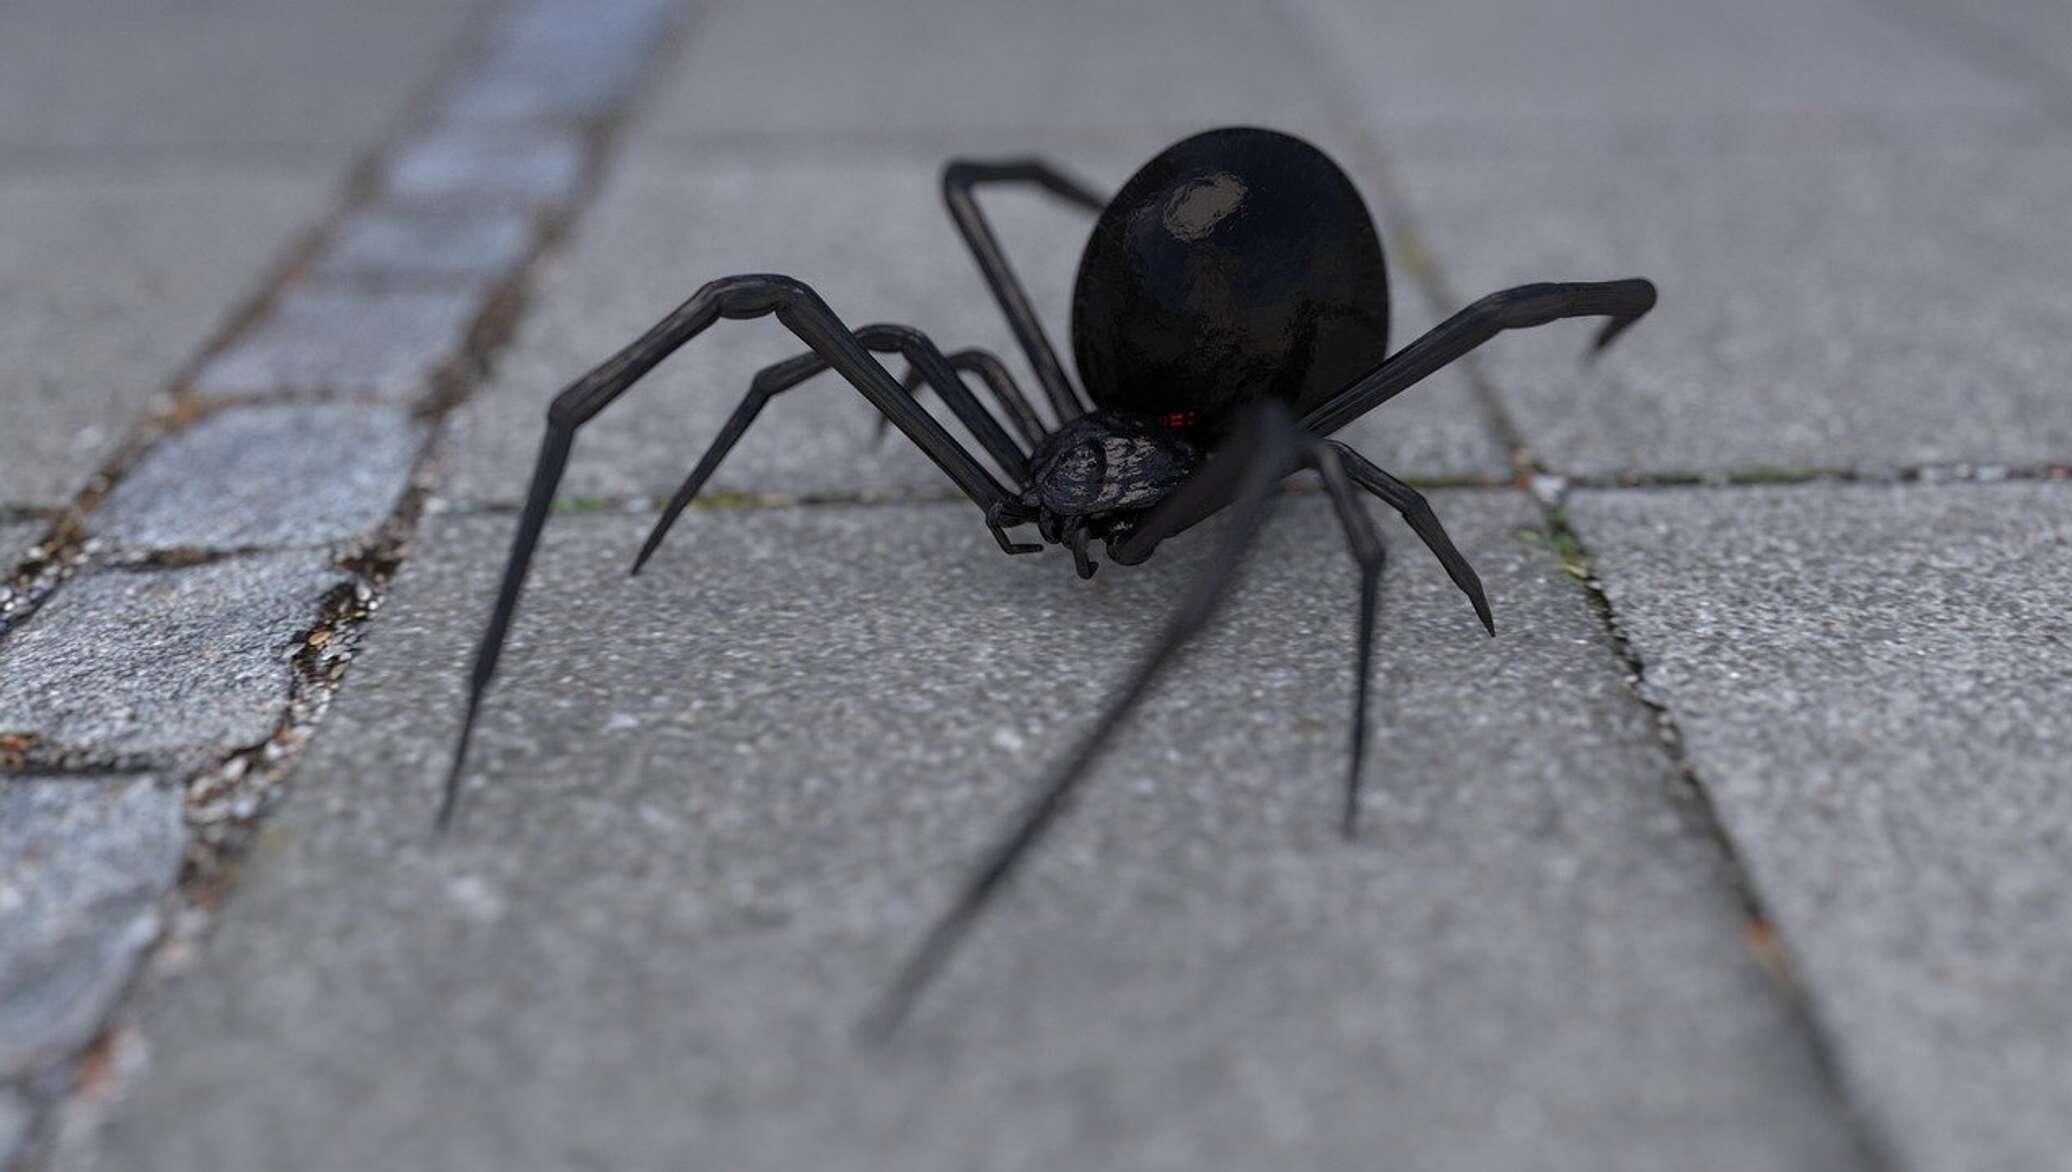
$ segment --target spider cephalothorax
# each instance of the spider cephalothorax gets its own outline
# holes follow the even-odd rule
[[[1388,356],[1388,292],[1381,242],[1353,184],[1322,152],[1292,136],[1251,127],[1195,134],[1155,156],[1108,201],[1041,161],[951,162],[942,176],[946,203],[1038,380],[1051,417],[1046,423],[996,356],[972,348],[945,355],[918,329],[888,323],[851,330],[808,285],[789,277],[756,273],[713,280],[649,331],[556,396],[500,592],[476,656],[466,714],[437,818],[443,828],[455,809],[469,739],[577,430],[677,348],[722,319],[774,316],[811,349],[765,369],[660,516],[633,565],[636,573],[769,399],[831,368],[925,453],[977,506],[1004,553],[1036,553],[1047,545],[1014,541],[1008,530],[1033,522],[1043,543],[1068,546],[1082,578],[1094,573],[1087,542],[1098,539],[1119,564],[1143,562],[1159,543],[1228,505],[1235,513],[1218,553],[1109,707],[927,935],[889,990],[875,1022],[894,1025],[982,908],[1066,805],[1091,763],[1176,650],[1208,620],[1265,517],[1275,484],[1296,469],[1314,469],[1340,519],[1361,575],[1354,711],[1343,823],[1349,837],[1356,827],[1371,653],[1384,547],[1357,494],[1364,490],[1397,511],[1430,548],[1493,636],[1494,626],[1481,584],[1421,495],[1329,435],[1501,332],[1573,317],[1607,317],[1594,345],[1600,349],[1654,305],[1655,289],[1646,279],[1530,285],[1490,294]],[[1029,183],[1098,213],[1075,283],[1071,332],[1083,389],[1071,383],[972,192],[986,183]],[[924,382],[1012,483],[1006,484],[958,442],[913,397]],[[872,354],[900,354],[911,367],[902,384]],[[990,410],[962,380],[976,374],[995,400]]]

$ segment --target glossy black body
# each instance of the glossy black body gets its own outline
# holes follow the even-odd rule
[[[1076,279],[1071,324],[1076,363],[1086,392],[1096,406],[1135,416],[1188,419],[1207,432],[1220,432],[1246,402],[1278,398],[1300,416],[1374,369],[1387,355],[1389,301],[1383,249],[1370,214],[1349,177],[1319,149],[1286,134],[1257,128],[1225,128],[1197,134],[1171,146],[1138,170],[1103,210],[1085,249]]]

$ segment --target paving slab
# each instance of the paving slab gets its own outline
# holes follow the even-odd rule
[[[1647,275],[1662,287],[1660,307],[1593,368],[1576,362],[1587,335],[1576,325],[1507,336],[1481,351],[1486,370],[1542,461],[1564,474],[1758,473],[1815,468],[1872,471],[1928,464],[2026,465],[2072,462],[2072,412],[2065,411],[2064,376],[2072,346],[2060,324],[2072,315],[2072,292],[2058,259],[2072,249],[2072,225],[2055,212],[2072,199],[2072,134],[2039,129],[2020,146],[1966,135],[1925,135],[1911,145],[1870,144],[1852,148],[1439,160],[1410,157],[1398,169],[1437,262],[1459,298],[1526,281]]]
[[[507,501],[522,498],[548,401],[560,389],[636,337],[708,280],[735,272],[788,272],[813,284],[851,327],[892,320],[920,326],[946,350],[979,344],[1008,360],[1025,391],[1040,401],[1039,390],[941,204],[941,156],[933,151],[854,156],[758,151],[714,154],[697,162],[635,157],[613,176],[549,275],[515,344],[499,359],[496,378],[456,415],[448,495],[464,500]],[[755,370],[804,348],[773,320],[721,323],[682,350],[582,432],[564,490],[569,496],[668,496],[739,402]],[[872,444],[872,409],[837,377],[825,376],[773,402],[718,472],[716,489],[772,493],[955,492],[945,476],[904,440]],[[1405,476],[1503,476],[1507,467],[1463,378],[1449,374],[1391,404],[1345,433],[1373,459]],[[1071,285],[1089,223],[1084,215],[1024,192],[1000,191],[985,198],[1064,358]],[[1139,161],[1134,154],[1089,150],[1057,156],[1106,189],[1120,183]],[[1413,325],[1430,320],[1407,287],[1398,299]]]
[[[458,357],[481,300],[478,287],[438,289],[369,289],[317,284],[300,287],[283,295],[264,319],[210,360],[195,377],[193,388],[203,395],[226,396],[305,391],[368,395],[405,403],[423,396],[436,369]]]
[[[401,407],[336,404],[244,407],[223,411],[157,445],[125,477],[89,519],[90,532],[125,553],[173,550],[222,551],[256,548],[341,546],[368,535],[388,519],[405,490],[427,429]]]
[[[585,150],[581,136],[574,130],[487,131],[467,128],[440,128],[396,148],[386,166],[385,189],[392,198],[423,204],[472,206],[506,204],[523,207],[559,204],[572,198],[583,177]]]
[[[199,972],[147,999],[154,1070],[118,1111],[106,1167],[498,1167],[513,1161],[622,1168],[1327,1167],[1474,1168],[1857,1167],[1804,1039],[1748,952],[1719,854],[1675,797],[1668,763],[1585,597],[1525,529],[1538,513],[1517,493],[1444,493],[1435,502],[1488,582],[1504,636],[1490,641],[1429,557],[1393,523],[1372,789],[1361,843],[1338,837],[1355,581],[1328,508],[1314,496],[1289,501],[1230,612],[1148,703],[1076,810],[889,1050],[861,1049],[851,1027],[900,957],[1044,768],[1068,748],[1211,547],[1200,534],[1175,541],[1152,564],[1077,582],[1065,557],[1001,558],[964,504],[697,512],[640,579],[622,571],[649,518],[597,513],[555,518],[482,727],[462,820],[442,842],[428,826],[459,713],[461,678],[508,540],[507,514],[431,519],[346,687],[252,858]]]
[[[349,579],[311,551],[237,557],[181,569],[146,571],[103,570],[70,582],[0,646],[0,730],[34,737],[33,755],[133,761],[179,761],[265,741],[288,706],[292,672],[288,657],[317,620],[324,597]]]
[[[9,406],[0,434],[0,505],[52,505],[67,502],[115,451],[152,396],[161,393],[259,287],[266,272],[331,198],[324,180],[288,166],[170,167],[56,169],[0,172],[0,280],[0,399]]]
[[[1350,0],[1293,0],[1340,81],[1350,88],[1370,123],[1393,143],[1409,140],[1439,149],[1461,134],[1475,140],[1492,123],[1523,125],[1554,136],[1601,134],[1614,127],[1654,128],[1671,138],[1720,121],[1759,119],[1783,126],[1875,114],[1901,120],[1956,110],[2013,110],[2034,107],[2018,80],[1968,57],[1960,46],[1926,34],[1861,0],[1758,0],[1736,5],[1664,4],[1641,0],[1586,0],[1557,6],[1519,3],[1463,5],[1431,0],[1376,5]]]
[[[456,277],[495,280],[512,270],[531,253],[532,218],[517,210],[495,210],[440,214],[415,213],[377,208],[357,213],[347,219],[313,265],[316,272],[323,277],[402,278]]]
[[[1853,1093],[1907,1168],[2015,1169],[2058,1167],[2072,1142],[2072,898],[2072,792],[2064,783],[2072,749],[2072,635],[2072,483],[1578,493],[1571,512],[1654,690],[1677,716],[1692,760],[1797,960]]]
[[[674,74],[645,112],[636,133],[636,150],[655,140],[689,140],[709,135],[792,134],[834,138],[919,136],[993,154],[1026,150],[1032,135],[1154,129],[1153,138],[1235,123],[1314,128],[1332,123],[1333,107],[1316,76],[1317,56],[1284,12],[1239,0],[1061,0],[1040,7],[1003,0],[948,5],[932,0],[894,0],[866,6],[826,0],[718,4],[701,17]]]
[[[343,167],[387,130],[462,35],[472,0],[382,0],[344,5],[321,0],[212,0],[205,4],[166,4],[143,0],[114,0],[83,6],[62,0],[12,0],[0,9],[0,149],[183,152],[229,148],[288,152],[326,167],[317,182],[335,181]]]
[[[454,122],[590,119],[609,112],[632,93],[642,71],[668,36],[677,5],[673,0],[535,0],[516,6],[490,33],[478,57],[463,69],[441,104],[443,117]]]
[[[70,1055],[91,1040],[129,982],[136,964],[162,928],[161,903],[178,875],[185,843],[181,791],[152,779],[97,776],[42,778],[0,776],[0,1117],[6,1114],[5,1084]],[[0,1124],[0,1155],[9,1150],[4,1122]]]

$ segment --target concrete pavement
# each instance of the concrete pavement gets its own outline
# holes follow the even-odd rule
[[[33,0],[0,10],[0,53],[53,57],[144,34],[185,55],[0,119],[0,197],[44,229],[0,238],[7,400],[36,424],[6,433],[0,679],[0,1148],[28,1167],[1221,1167],[1965,1169],[2071,1167],[2066,740],[2072,441],[2063,232],[2072,30],[2047,4],[1853,0],[1737,5],[1162,4],[525,3],[338,13],[236,0],[243,20],[78,14]],[[1149,702],[1082,802],[889,1051],[858,1049],[848,1027],[980,848],[1097,708],[1209,547],[1199,536],[1081,584],[1062,556],[1004,560],[945,482],[830,377],[776,402],[641,579],[622,574],[653,513],[762,364],[799,348],[772,322],[718,326],[583,433],[481,732],[457,833],[428,836],[466,671],[549,396],[717,274],[776,269],[810,279],[852,324],[895,319],[1020,361],[938,204],[941,157],[1043,150],[1108,188],[1173,136],[1235,120],[1285,127],[1326,146],[1363,187],[1390,243],[1399,342],[1480,293],[1525,280],[1653,276],[1662,306],[1599,364],[1579,367],[1581,328],[1508,335],[1345,433],[1378,463],[1423,482],[1489,585],[1501,636],[1490,641],[1419,543],[1392,521],[1365,837],[1348,846],[1332,824],[1349,700],[1354,575],[1320,501],[1291,495],[1225,616]],[[1003,193],[1002,232],[1059,334],[1084,218]],[[124,85],[165,108],[119,120]]]

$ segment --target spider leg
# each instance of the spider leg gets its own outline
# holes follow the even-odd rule
[[[1097,213],[1105,208],[1107,201],[1049,164],[1032,158],[991,161],[955,160],[946,165],[942,178],[943,194],[954,223],[967,244],[1053,408],[1060,425],[1086,412],[1087,405],[1067,376],[1012,265],[975,199],[974,188],[987,183],[1030,183],[1072,203]]]
[[[936,388],[956,416],[1003,469],[1018,479],[1027,464],[1027,454],[985,409],[926,335],[910,326],[877,323],[854,330],[854,337],[872,351],[900,354]],[[631,572],[637,575],[682,513],[770,399],[829,368],[828,359],[816,352],[804,353],[766,367],[755,376],[744,399],[663,510],[634,561]]]
[[[1479,576],[1458,550],[1424,496],[1413,488],[1383,470],[1343,443],[1329,441],[1353,481],[1398,512],[1438,559],[1456,586],[1466,594],[1478,617],[1492,637],[1495,633],[1493,617]]]
[[[1526,285],[1488,295],[1437,326],[1384,361],[1380,366],[1302,417],[1300,427],[1314,435],[1326,437],[1505,330],[1538,326],[1571,317],[1604,316],[1611,318],[1596,337],[1591,353],[1601,350],[1655,305],[1656,287],[1646,279],[1634,278],[1606,282]],[[1172,517],[1159,532],[1143,526],[1108,547],[1112,560],[1133,565],[1147,557],[1158,542],[1195,524],[1230,502],[1227,495],[1198,500],[1192,515]],[[1406,511],[1405,515],[1453,573],[1455,558],[1440,551],[1428,527],[1443,538],[1434,518],[1429,527]],[[1464,577],[1455,573],[1455,582],[1474,599],[1471,571]]]
[[[947,360],[954,369],[979,375],[1000,403],[1026,445],[1033,449],[1045,435],[1043,424],[1001,360],[989,351],[977,348],[968,348],[947,355]],[[925,382],[923,373],[918,367],[910,366],[902,380],[902,386],[910,392],[917,391]],[[890,424],[882,415],[875,419],[876,438],[882,440]]]
[[[1237,511],[1211,559],[1193,582],[1150,651],[1136,666],[1099,720],[1030,802],[1010,832],[990,849],[949,908],[934,923],[863,1023],[867,1035],[882,1040],[895,1029],[1018,865],[1064,812],[1096,759],[1172,658],[1211,618],[1235,579],[1237,568],[1269,515],[1277,482],[1290,470],[1295,456],[1289,417],[1279,404],[1269,402],[1248,415],[1232,437],[1203,468],[1151,512],[1154,519],[1171,508],[1183,514],[1201,498],[1236,488]]]
[[[1351,734],[1350,761],[1344,800],[1342,830],[1346,839],[1356,838],[1366,740],[1367,715],[1380,580],[1386,559],[1386,548],[1374,522],[1361,505],[1336,445],[1304,436],[1305,456],[1322,480],[1347,537],[1349,547],[1360,572],[1360,590],[1354,710]]]
[[[1308,413],[1301,420],[1302,426],[1319,436],[1327,436],[1504,331],[1538,326],[1566,318],[1596,316],[1611,318],[1594,339],[1590,353],[1597,354],[1656,304],[1656,287],[1646,279],[1635,278],[1603,282],[1533,284],[1493,293],[1468,306],[1385,360],[1378,368]]]
[[[917,444],[988,516],[988,523],[1006,544],[1000,525],[1015,518],[1009,492],[906,393],[811,288],[791,277],[771,274],[745,274],[711,281],[642,336],[559,393],[551,403],[536,466],[489,623],[477,645],[466,709],[436,821],[441,831],[451,823],[472,732],[516,608],[529,562],[545,523],[578,428],[603,410],[670,354],[722,318],[747,319],[773,315],[845,377],[857,390]]]
[[[1064,534],[1068,547],[1074,559],[1076,574],[1083,580],[1093,577],[1097,569],[1097,564],[1093,562],[1087,551],[1089,536],[1087,522],[1082,518],[1076,518],[1067,524]]]

